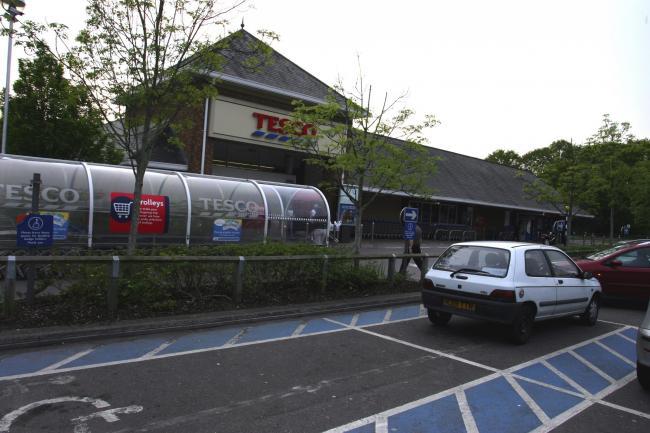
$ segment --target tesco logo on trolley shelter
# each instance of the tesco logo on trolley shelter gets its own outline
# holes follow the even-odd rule
[[[275,140],[284,143],[290,140],[291,138],[283,128],[290,119],[286,118],[282,118],[258,112],[253,112],[252,116],[257,120],[256,129],[251,135],[255,137],[262,138],[269,140]],[[315,136],[317,133],[316,127],[312,124],[304,124],[299,134],[301,136]]]

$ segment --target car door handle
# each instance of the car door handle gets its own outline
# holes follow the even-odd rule
[[[558,284],[563,284],[563,280],[558,280]]]

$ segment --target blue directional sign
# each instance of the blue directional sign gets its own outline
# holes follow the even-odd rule
[[[403,209],[404,221],[405,222],[417,222],[418,218],[418,208],[407,207]]]
[[[53,215],[29,214],[17,225],[17,246],[22,247],[34,247],[51,246],[53,241]]]
[[[413,240],[415,239],[416,229],[416,223],[414,222],[405,222],[404,225],[404,239],[407,240]]]

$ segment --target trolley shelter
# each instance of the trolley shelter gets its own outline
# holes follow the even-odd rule
[[[240,242],[293,241],[327,244],[330,216],[329,204],[319,189],[309,186],[155,170],[149,169],[145,176],[138,222],[139,244],[211,244]],[[0,247],[9,248],[16,246],[17,226],[29,213],[32,203],[32,179],[35,172],[40,174],[39,214],[53,215],[53,246],[69,246],[106,247],[126,244],[130,228],[133,203],[134,173],[130,167],[5,155],[0,157]]]

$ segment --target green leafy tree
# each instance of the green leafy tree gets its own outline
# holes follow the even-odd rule
[[[102,125],[102,117],[93,105],[87,92],[82,86],[73,85],[64,75],[64,68],[50,53],[46,46],[40,45],[36,47],[35,59],[19,59],[19,77],[13,85],[14,94],[11,100],[11,111],[8,120],[8,152],[23,155],[96,162],[119,163],[122,159],[122,153],[109,141]]]
[[[582,159],[583,148],[565,140],[557,140],[546,148],[536,150],[525,154],[522,158],[525,167],[531,167],[533,173],[539,178],[525,186],[525,191],[537,201],[550,204],[563,216],[567,219],[567,236],[571,236],[574,216],[581,210],[588,210],[593,208],[596,198],[594,189],[590,187],[589,182],[593,175],[593,166]]]
[[[330,181],[323,185],[343,192],[355,207],[356,211],[354,249],[358,254],[361,245],[363,212],[382,194],[397,191],[413,195],[427,195],[431,193],[426,181],[436,169],[436,159],[431,157],[424,146],[425,140],[422,134],[425,129],[435,126],[439,122],[429,114],[422,123],[413,122],[414,111],[401,107],[404,95],[390,100],[387,93],[379,100],[379,104],[374,106],[372,86],[365,87],[361,76],[353,92],[348,92],[341,83],[336,87],[340,95],[330,94],[325,103],[318,105],[310,105],[300,102],[294,102],[293,121],[284,126],[292,136],[295,148],[308,154],[307,163],[326,171]]]
[[[522,157],[516,152],[511,150],[498,149],[490,154],[485,158],[488,161],[496,163],[518,169],[523,169]]]
[[[600,199],[600,209],[602,215],[608,215],[610,240],[614,238],[614,228],[616,216],[628,213],[631,199],[629,186],[633,175],[633,167],[642,155],[641,149],[633,144],[635,138],[630,132],[630,124],[625,122],[619,123],[611,120],[608,114],[604,114],[601,125],[595,134],[587,139],[587,150],[584,157],[597,169],[591,183]]]
[[[69,70],[74,80],[84,87],[94,104],[100,111],[113,138],[129,157],[134,173],[134,204],[132,210],[132,221],[138,221],[143,181],[153,150],[171,129],[177,138],[180,132],[192,125],[192,119],[184,115],[184,111],[200,104],[207,98],[216,96],[217,91],[211,73],[222,68],[225,58],[222,52],[228,48],[231,38],[225,38],[218,42],[212,41],[216,31],[232,11],[244,4],[247,0],[234,0],[230,3],[214,0],[88,0],[86,25],[76,38],[73,46],[69,43],[65,27],[58,24],[48,25],[56,34],[57,46],[64,47],[61,52],[53,53]],[[26,44],[42,39],[45,26],[27,22],[24,26]],[[250,50],[250,66],[264,59],[269,47],[262,43]],[[132,253],[136,245],[137,224],[132,224],[129,236],[128,252]]]

